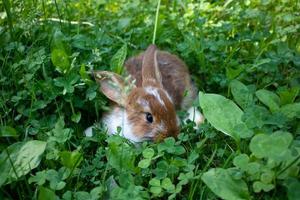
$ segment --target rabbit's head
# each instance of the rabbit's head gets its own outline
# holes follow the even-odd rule
[[[135,137],[135,141],[152,140],[157,141],[169,136],[177,136],[179,132],[179,121],[176,115],[175,108],[171,98],[167,92],[163,87],[162,82],[162,77],[158,66],[157,57],[157,50],[154,45],[150,45],[147,49],[144,54],[142,68],[142,87],[131,86],[120,76],[114,73],[105,71],[95,71],[94,74],[97,81],[100,85],[100,89],[106,97],[125,109],[125,115],[127,124],[130,128],[132,133]]]

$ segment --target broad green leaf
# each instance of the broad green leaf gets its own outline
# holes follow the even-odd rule
[[[68,71],[71,66],[71,64],[69,59],[69,55],[71,55],[70,47],[66,41],[66,37],[64,35],[60,30],[56,30],[53,35],[51,43],[51,60],[53,64],[56,68],[56,70],[62,73],[66,73]]]
[[[29,184],[31,183],[35,183],[34,182],[39,185],[43,185],[46,181],[46,179],[47,175],[46,177],[46,171],[45,170],[37,172],[35,176],[30,177],[28,180]]]
[[[242,137],[248,137],[249,134],[245,134],[244,132],[239,132],[237,127],[243,127],[243,131],[249,131],[246,126],[242,120],[243,112],[234,102],[220,95],[214,94],[205,94],[200,91],[199,99],[201,108],[205,117],[212,126],[223,133],[232,137],[237,140]]]
[[[162,160],[157,163],[157,167],[155,168],[153,173],[155,174],[158,179],[161,179],[167,177],[167,175],[169,171],[169,164],[164,160]]]
[[[130,172],[120,172],[119,175],[119,180],[118,182],[120,187],[126,188],[130,185],[134,184],[134,178]]]
[[[298,200],[300,195],[300,189],[299,191],[300,185],[300,181],[295,178],[290,178],[285,180],[285,187],[286,185],[288,192],[287,190],[287,195],[289,200]],[[299,52],[300,54],[300,51]]]
[[[105,188],[103,186],[99,186],[94,188],[90,191],[91,199],[92,200],[96,200],[101,199],[102,196],[105,191]]]
[[[145,159],[141,160],[138,164],[138,167],[143,168],[148,168],[151,163],[151,159]]]
[[[36,100],[38,101],[34,101],[34,103],[32,105],[32,110],[37,111],[35,110],[43,109],[47,106],[48,102],[40,100]]]
[[[59,72],[64,73],[66,73],[69,69],[71,65],[70,64],[69,58],[66,52],[62,49],[53,49],[51,53],[51,60],[53,64]]]
[[[71,120],[76,123],[78,123],[80,121],[81,117],[81,112],[76,112],[78,113],[74,113],[71,117]]]
[[[161,152],[166,151],[166,152],[171,154],[180,155],[186,152],[185,151],[185,150],[183,146],[175,144],[175,139],[173,137],[169,137],[163,140],[165,141],[161,143],[158,146],[158,152]]]
[[[72,196],[72,192],[68,190],[69,191],[67,191],[62,195],[62,199],[65,200],[73,200]]]
[[[76,151],[69,152],[71,151],[66,151],[60,152],[60,158],[62,165],[70,169],[72,169],[79,166],[79,165],[83,159],[82,154],[79,152],[75,150]]]
[[[300,41],[298,40],[296,47],[298,53],[300,54]]]
[[[17,131],[12,127],[8,126],[1,126],[0,129],[0,137],[17,137],[18,135]]]
[[[190,172],[183,174],[185,173],[180,173],[179,178],[178,176],[178,180],[180,180],[179,184],[182,185],[186,185],[189,181],[189,180],[194,178],[194,174],[191,170]]]
[[[174,137],[169,137],[164,139],[164,143],[165,143],[167,147],[171,147],[175,145],[175,141]]]
[[[248,166],[249,158],[247,154],[239,154],[241,155],[236,156],[233,161],[233,164],[237,167],[238,167],[244,171],[246,171]]]
[[[23,143],[19,142],[21,143],[15,143],[11,145],[3,151],[0,155],[0,186],[2,186],[4,184],[9,183],[15,180],[17,180],[16,176],[13,176],[9,174],[13,168],[12,167],[8,157],[9,154],[12,161],[12,159],[16,160],[17,153],[20,148],[22,147]]]
[[[87,37],[89,36],[82,34],[78,34],[72,37],[72,46],[79,49],[85,50],[89,50],[93,48],[93,44],[94,42],[91,37]]]
[[[249,138],[253,135],[253,131],[247,127],[248,126],[244,123],[241,123],[237,125],[233,128],[235,129],[233,130],[235,135],[237,135],[242,138]]]
[[[45,150],[46,146],[46,142],[35,140],[30,141],[26,142],[15,143],[11,145],[5,150],[1,153],[0,158],[0,185],[11,182],[17,180],[24,175],[25,175],[38,166],[41,160],[41,157]]]
[[[287,104],[281,107],[279,111],[287,117],[291,119],[296,118],[300,118],[300,103],[294,103],[292,104]]]
[[[91,199],[91,197],[89,193],[84,191],[78,191],[80,192],[76,192],[74,196],[75,196],[75,200],[84,200]]]
[[[273,112],[279,109],[280,103],[280,98],[274,93],[270,91],[263,89],[256,91],[256,93],[255,93],[259,100],[264,104],[269,107],[269,109]]]
[[[81,78],[85,83],[89,83],[91,80],[87,73],[86,68],[84,64],[82,64],[80,68],[80,71],[79,71]]]
[[[254,192],[258,193],[262,191],[267,192],[268,192],[274,188],[274,185],[272,184],[268,184],[258,181],[257,181],[253,183],[253,188]]]
[[[38,196],[38,200],[56,200],[58,199],[54,192],[53,191],[49,189],[44,187],[40,187]]]
[[[250,143],[250,149],[253,154],[258,158],[270,158],[276,161],[283,161],[287,158],[286,156],[288,148],[291,143],[293,139],[293,137],[289,132],[277,131],[270,135],[262,134],[255,135],[252,139]]]
[[[170,179],[171,178],[165,178],[163,179],[161,184],[162,188],[166,189],[168,191],[174,191],[175,190],[175,186],[174,185]]]
[[[160,152],[168,150],[170,151],[170,149],[173,149],[175,145],[175,139],[173,137],[169,137],[165,139],[164,140],[164,141],[158,145],[158,152]]]
[[[69,56],[71,53],[71,52],[69,44],[67,43],[67,39],[63,33],[59,30],[55,30],[55,31],[52,38],[51,45],[51,51],[55,49],[60,49],[64,50]]]
[[[234,79],[235,78],[241,74],[241,72],[245,71],[244,70],[244,68],[240,67],[236,68],[228,67],[226,67],[226,77],[230,80]]]
[[[108,164],[110,165],[118,171],[132,171],[135,169],[136,165],[134,164],[135,160],[135,154],[133,150],[128,144],[124,142],[120,136],[116,135],[114,135],[108,139],[109,147],[106,153],[107,161],[108,159]]]
[[[50,188],[56,190],[61,190],[66,186],[66,182],[62,181],[59,182],[57,182],[54,186],[53,182],[52,185],[50,182]]]
[[[249,107],[248,107],[244,110],[244,114],[242,118],[246,125],[250,128],[257,128],[255,127],[261,128],[265,124],[268,119],[270,115],[270,114],[267,108],[263,106],[253,105]]]
[[[253,95],[249,90],[246,85],[245,85],[241,82],[237,80],[232,80],[230,84],[231,91],[235,101],[239,104],[238,105],[245,109],[248,106],[253,103]]]
[[[230,174],[228,170],[220,168],[213,168],[206,172],[204,173],[201,178],[204,183],[218,196],[223,199],[227,200],[250,199],[248,189],[246,183],[242,180],[235,180]]]
[[[63,118],[59,118],[59,119],[55,125],[55,127],[51,132],[50,131],[51,135],[48,139],[48,142],[55,142],[63,144],[64,143],[71,138],[73,130],[68,128],[64,128],[65,125],[64,120]]]
[[[156,178],[152,178],[149,182],[150,187],[151,185],[150,190],[150,192],[157,195],[158,194],[160,194],[162,190],[160,180]]]
[[[176,155],[181,155],[185,153],[186,152],[184,147],[179,145],[174,147],[174,151],[171,151]],[[172,152],[166,151],[170,153]]]
[[[55,79],[54,80],[54,85],[55,85],[59,87],[63,87],[63,95],[67,94],[68,93],[73,93],[74,91],[76,82],[81,78],[76,74],[72,73],[67,76],[65,77],[59,77]]]
[[[160,194],[162,190],[162,188],[160,187],[159,187],[154,186],[150,187],[150,192],[154,194]]]
[[[246,168],[248,174],[253,175],[259,173],[260,169],[260,164],[257,162],[252,162],[248,163],[247,170]]]
[[[258,67],[258,66],[266,64],[271,62],[271,59],[270,58],[266,58],[264,59],[259,59],[259,60],[255,62],[253,67]]]
[[[89,87],[86,92],[86,98],[90,100],[91,102],[97,95],[97,91],[96,93],[97,89],[97,86],[95,85],[90,87]]]
[[[233,164],[237,167],[251,175],[257,174],[259,172],[260,168],[260,164],[256,162],[249,162],[250,160],[247,154],[241,154],[237,156],[236,156],[233,161]]]
[[[145,158],[147,158],[151,159],[154,155],[154,150],[151,148],[146,148],[143,152],[143,157]]]
[[[160,185],[160,180],[156,178],[152,178],[149,182],[150,185],[153,186],[158,186],[158,188],[161,184]]]
[[[63,167],[58,171],[57,171],[53,169],[47,170],[46,174],[46,178],[50,183],[50,188],[54,190],[61,190],[65,187],[66,183],[64,180],[68,177],[69,177],[70,173],[70,171],[73,169],[69,169],[67,168]]]
[[[126,18],[123,18],[119,19],[118,26],[120,29],[123,29],[127,27],[130,23],[132,18],[124,17]]]
[[[261,174],[261,178],[260,179],[262,183],[268,184],[272,182],[273,180],[274,178],[275,180],[275,175],[274,171],[270,170],[263,170],[265,171]]]
[[[113,72],[117,73],[118,74],[122,74],[123,70],[124,67],[123,67],[125,59],[126,59],[127,51],[127,46],[125,43],[116,53],[112,58],[110,62],[110,66]]]

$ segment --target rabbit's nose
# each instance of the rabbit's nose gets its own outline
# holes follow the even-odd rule
[[[159,142],[166,138],[167,137],[177,137],[177,134],[178,136],[180,130],[177,128],[173,129],[171,129],[165,132],[162,132],[156,135],[154,139],[155,142]]]
[[[166,138],[172,135],[169,135],[167,131],[163,131],[165,132],[161,132],[157,134],[154,138],[155,143],[156,142],[160,142],[164,140]]]

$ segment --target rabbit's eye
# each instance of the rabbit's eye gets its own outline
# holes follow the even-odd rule
[[[153,117],[151,113],[146,113],[146,120],[150,123],[154,122],[153,121]]]

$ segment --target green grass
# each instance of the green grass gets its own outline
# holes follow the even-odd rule
[[[258,0],[254,1],[160,1],[160,7],[158,1],[119,0],[107,1],[78,0],[74,1],[56,0],[14,1],[2,0],[0,6],[0,199],[124,199],[298,199],[300,195],[299,169],[300,157],[300,91],[300,2],[291,0],[281,1]],[[206,123],[193,129],[193,122],[183,122],[178,138],[168,138],[160,143],[146,142],[137,147],[119,136],[108,137],[100,123],[102,113],[109,109],[108,100],[98,90],[98,86],[88,73],[93,69],[109,70],[121,73],[124,59],[138,53],[154,42],[159,48],[176,54],[187,63],[192,77],[200,92],[200,102],[195,101],[206,117]],[[84,137],[83,130],[93,124],[97,127],[92,138]]]

